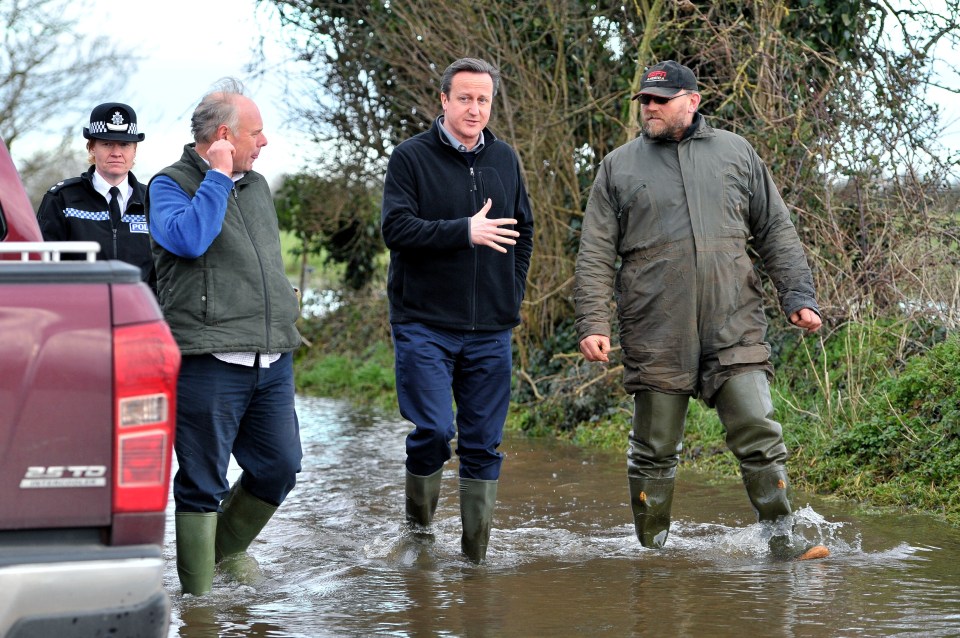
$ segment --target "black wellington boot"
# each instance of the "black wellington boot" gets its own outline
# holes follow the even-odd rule
[[[773,417],[774,411],[767,377],[765,371],[755,370],[732,377],[725,382],[716,396],[717,411],[727,433],[727,445],[740,461],[741,473],[748,496],[760,522],[773,524],[774,532],[769,542],[771,556],[777,560],[797,560],[822,557],[830,554],[826,547],[810,543],[794,532],[792,512],[788,497],[788,480],[784,463],[787,457],[787,451],[782,439],[782,427]]]
[[[775,467],[744,475],[744,484],[751,502],[758,515],[759,521],[773,524],[773,533],[769,541],[771,557],[779,561],[805,560],[825,557],[829,555],[829,551],[825,546],[809,542],[794,531],[793,520],[787,496],[787,475],[784,467]]]
[[[650,548],[663,548],[669,533],[674,486],[674,479],[681,449],[689,396],[645,391],[635,393],[633,425],[629,438],[627,457],[627,470],[631,508],[637,537],[643,547]]]

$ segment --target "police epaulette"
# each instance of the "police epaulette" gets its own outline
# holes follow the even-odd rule
[[[82,177],[72,177],[60,181],[51,187],[48,192],[55,192],[61,188],[70,185],[81,182]]]

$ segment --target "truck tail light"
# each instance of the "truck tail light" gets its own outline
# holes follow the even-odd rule
[[[175,428],[176,388],[181,359],[179,350],[166,323],[154,322],[118,327],[114,331],[114,382],[116,402],[114,413],[114,434],[115,438],[113,512],[152,512],[165,510],[168,500],[171,458]]]

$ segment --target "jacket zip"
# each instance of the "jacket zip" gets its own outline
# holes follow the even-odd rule
[[[725,172],[724,175],[730,178],[735,182],[747,193],[750,198],[752,198],[754,194],[750,189],[738,176],[731,172]]]
[[[475,246],[473,251],[474,263],[473,295],[471,313],[471,330],[476,330],[477,318],[478,293],[479,279],[479,251]],[[479,196],[479,190],[475,172],[473,166],[470,166],[469,170],[471,181],[471,190],[474,194],[475,210],[479,210],[482,206]]]
[[[731,172],[725,172],[723,177],[728,178],[744,191],[750,200],[754,194],[750,189],[738,176]],[[736,213],[739,217],[743,215],[739,199],[736,204]]]
[[[266,343],[266,354],[272,353],[271,342],[270,317],[270,300],[269,291],[266,281],[266,274],[264,270],[263,261],[257,245],[253,240],[247,227],[245,219],[241,212],[240,217],[254,250],[257,255],[258,263],[261,273],[261,281],[264,291],[264,304],[265,302],[264,316]],[[239,211],[240,209],[239,197],[236,186],[230,192],[231,193]]]
[[[616,214],[616,218],[619,222],[623,214],[636,196],[640,191],[646,188],[646,183],[642,183],[633,190],[627,198],[624,204],[619,207]]]

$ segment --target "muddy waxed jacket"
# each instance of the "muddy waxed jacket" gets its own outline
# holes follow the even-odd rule
[[[805,307],[819,313],[811,274],[804,251],[784,203],[766,167],[748,141],[735,134],[710,127],[698,113],[698,127],[679,142],[655,141],[643,135],[611,152],[602,160],[587,204],[576,267],[575,296],[578,338],[611,334],[610,298],[616,298],[625,388],[630,393],[646,390],[711,397],[734,369],[749,366],[771,370],[760,279],[748,252],[748,244],[756,251],[775,286],[782,310],[787,316]]]

